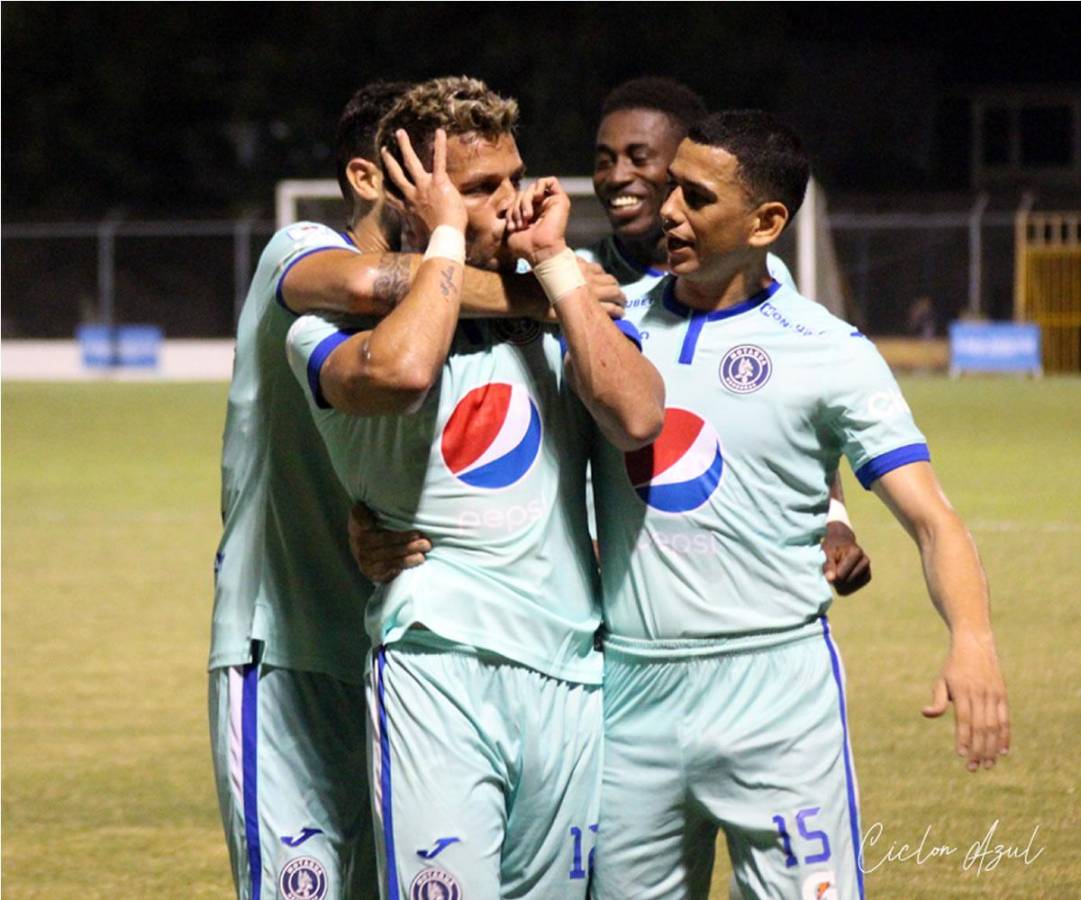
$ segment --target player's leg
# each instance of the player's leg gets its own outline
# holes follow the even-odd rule
[[[368,900],[378,896],[368,801],[364,732],[365,714],[363,688],[320,674],[253,665],[215,671],[211,679],[218,684],[212,726],[219,791],[238,895],[243,899],[311,897]]]
[[[507,900],[586,897],[598,824],[602,754],[602,693],[600,685],[571,684],[519,666],[505,665],[507,680],[515,687],[514,717],[518,724],[520,744],[513,763],[513,790],[508,802],[508,821],[501,868],[501,897]]]
[[[604,699],[605,721],[601,815],[591,896],[596,900],[662,900],[687,900],[707,897],[713,861],[716,828],[688,798],[684,768],[684,683],[686,662],[636,662],[616,652],[614,638],[606,644]]]
[[[826,633],[768,650],[725,658],[712,685],[702,687],[702,756],[720,749],[716,778],[706,768],[692,786],[697,796],[723,826],[740,895],[747,900],[762,898],[810,898],[814,900],[852,900],[863,897],[862,873],[858,869],[858,801],[848,742],[841,662]],[[725,706],[711,710],[707,696],[725,696]]]
[[[498,897],[500,857],[506,828],[505,794],[509,779],[506,762],[506,697],[496,669],[471,654],[420,646],[407,638],[375,651],[369,689],[369,744],[372,799],[383,900]]]

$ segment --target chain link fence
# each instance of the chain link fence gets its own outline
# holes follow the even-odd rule
[[[275,227],[272,221],[248,219],[236,221],[119,222],[3,225],[2,233],[2,338],[72,338],[78,325],[147,323],[159,326],[167,338],[231,337],[258,256]],[[948,323],[966,313],[1000,319],[1012,317],[1014,276],[1013,212],[962,213],[903,213],[831,212],[827,219],[845,296],[844,308],[857,325],[873,335],[944,336]],[[605,234],[606,223],[599,205],[590,197],[576,199],[570,237],[575,245],[586,245]],[[303,213],[341,228],[340,205],[330,204],[323,209],[303,208]],[[794,237],[786,232],[777,249],[796,275]]]

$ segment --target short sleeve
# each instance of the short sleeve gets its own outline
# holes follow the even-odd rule
[[[856,331],[838,336],[841,352],[833,357],[838,364],[832,366],[835,381],[827,404],[831,427],[838,438],[841,448],[862,486],[867,490],[879,478],[892,470],[914,462],[931,460],[926,440],[915,424],[911,411],[887,365],[870,340]]]
[[[321,370],[331,352],[356,332],[352,330],[341,329],[331,322],[317,315],[304,315],[292,324],[287,336],[287,354],[291,369],[312,403],[319,409],[329,409],[330,405],[323,397],[320,386]]]
[[[272,240],[278,257],[275,269],[274,286],[276,300],[284,309],[289,309],[283,297],[282,287],[284,279],[293,266],[301,260],[313,254],[329,250],[344,250],[356,253],[360,253],[346,236],[322,224],[310,222],[300,222],[279,231]]]

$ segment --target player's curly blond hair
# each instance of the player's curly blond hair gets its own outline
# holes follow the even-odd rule
[[[518,123],[518,104],[514,99],[504,98],[489,89],[483,81],[463,76],[437,78],[421,83],[404,93],[382,120],[377,137],[377,147],[387,147],[397,159],[398,149],[394,134],[399,129],[405,129],[418,156],[430,168],[435,131],[442,127],[449,136],[473,135],[493,141],[503,134],[512,134]]]

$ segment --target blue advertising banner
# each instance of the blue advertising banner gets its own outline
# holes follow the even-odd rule
[[[150,369],[157,368],[162,340],[162,329],[153,325],[124,325],[111,327],[102,325],[82,325],[76,330],[76,337],[79,344],[84,367],[92,369],[123,367]]]
[[[950,357],[950,373],[955,376],[963,371],[988,372],[1029,372],[1035,374],[1042,374],[1041,339],[1040,327],[1033,323],[987,322],[965,322],[956,321],[949,325]]]

